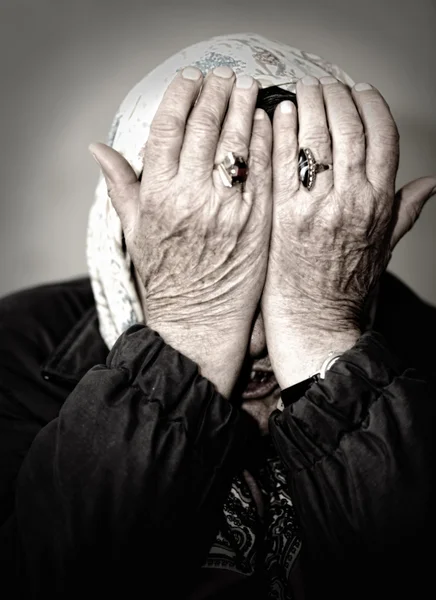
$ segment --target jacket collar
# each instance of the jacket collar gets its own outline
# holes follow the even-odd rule
[[[98,318],[95,306],[92,306],[73,327],[41,367],[41,372],[44,379],[68,383],[75,385],[80,381],[87,371],[97,364],[105,363],[109,350],[99,332]]]

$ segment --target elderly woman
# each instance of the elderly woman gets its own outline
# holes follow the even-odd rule
[[[431,539],[432,421],[434,413],[433,360],[416,345],[425,322],[433,328],[435,313],[384,272],[395,244],[412,225],[436,184],[434,178],[417,179],[395,195],[399,135],[385,100],[370,84],[355,84],[342,70],[314,56],[249,33],[198,43],[166,61],[136,86],[121,105],[108,143],[89,147],[103,170],[89,220],[88,255],[90,278],[48,285],[4,298],[0,306],[2,333],[0,516],[4,581],[11,576],[21,597],[123,597],[208,599],[253,598],[385,597],[424,583],[426,567],[420,545]]]

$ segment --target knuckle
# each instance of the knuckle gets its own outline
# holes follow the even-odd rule
[[[210,133],[211,129],[219,130],[221,124],[219,115],[217,111],[212,106],[207,107],[203,107],[197,111],[195,115],[190,119],[188,121],[187,128],[196,133],[201,134],[206,134]]]
[[[172,138],[181,134],[179,133],[185,129],[185,120],[175,112],[170,112],[168,111],[160,115],[153,120],[150,127],[150,137],[154,137],[158,138],[162,137],[167,138]]]
[[[385,168],[385,173],[390,174],[391,174],[391,177],[395,177],[395,175],[399,165],[399,153],[393,152],[391,152],[385,161],[384,160],[385,164],[384,170]]]
[[[115,187],[113,183],[109,181],[106,181],[106,184],[107,194],[112,202],[116,202],[117,198],[116,197],[116,192]]]
[[[334,205],[328,205],[320,216],[320,220],[322,224],[322,230],[330,235],[335,235],[338,230],[342,230],[344,227],[344,214],[340,211],[338,207]]]
[[[341,178],[337,185],[342,191],[349,190],[351,186],[351,182],[354,177],[360,170],[360,165],[348,159],[338,159],[335,161],[337,169],[341,171]]]
[[[390,123],[382,122],[377,123],[376,121],[374,124],[374,136],[377,141],[377,143],[383,145],[396,146],[399,144],[400,138],[399,131],[394,121]]]
[[[413,224],[417,221],[420,215],[422,207],[416,203],[411,203],[406,207],[405,212],[406,219],[409,224],[410,224],[408,228],[409,230],[411,228]]]
[[[304,135],[304,144],[310,147],[312,144],[317,146],[322,145],[330,145],[330,134],[326,126],[313,124]]]
[[[344,118],[339,121],[336,126],[337,133],[340,137],[351,141],[354,143],[363,143],[365,139],[365,135],[363,125],[361,121],[357,119],[348,119]]]
[[[393,138],[399,137],[398,128],[389,106],[384,98],[379,95],[377,95],[368,100],[366,106],[366,111],[368,115],[368,127],[373,128],[376,130],[380,129],[390,132]]]
[[[297,154],[295,150],[294,151],[289,147],[285,145],[281,145],[274,148],[274,164],[281,168],[297,162]]]
[[[247,94],[247,90],[243,90],[235,88],[232,93],[230,97],[229,106],[229,115],[233,114],[235,119],[250,119],[252,111],[252,95]]]
[[[242,133],[235,131],[229,131],[224,134],[222,142],[224,149],[246,156],[248,141]]]
[[[357,144],[355,145],[351,145],[346,147],[345,152],[341,152],[339,156],[335,160],[336,164],[340,167],[341,171],[347,175],[351,175],[359,171],[362,171],[365,167],[365,154],[357,149],[361,144]]]
[[[262,170],[271,169],[271,152],[265,147],[260,145],[252,148],[249,156],[248,165],[250,168],[253,167],[257,170],[264,169]]]

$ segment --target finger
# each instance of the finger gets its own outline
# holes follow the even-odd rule
[[[256,109],[254,115],[249,149],[248,168],[248,175],[242,195],[243,204],[241,211],[241,219],[252,217],[257,226],[260,222],[266,227],[271,227],[272,204],[272,162],[271,158],[272,146],[272,128],[270,120],[263,109]]]
[[[169,179],[177,173],[179,166],[180,154],[183,143],[187,119],[199,92],[203,78],[200,70],[193,67],[187,67],[178,73],[168,87],[154,117],[150,127],[150,131],[144,153],[144,176],[154,179],[158,173],[161,179],[163,174]]]
[[[385,191],[388,186],[394,186],[399,162],[399,132],[388,105],[378,90],[366,83],[355,85],[351,92],[365,128],[366,136],[366,178],[376,190]]]
[[[402,237],[412,228],[420,215],[425,204],[430,197],[436,194],[436,178],[432,177],[423,177],[407,184],[398,191],[395,196],[393,220],[393,230],[391,238],[391,249],[392,251]]]
[[[322,88],[317,78],[310,76],[306,76],[297,82],[298,117],[299,129],[298,139],[299,141],[299,148],[309,148],[312,152],[316,161],[322,164],[332,164],[332,152],[330,134],[328,126]],[[333,170],[329,170],[317,175],[311,194],[318,195],[324,195],[330,191],[333,186]]]
[[[281,206],[288,206],[290,201],[290,197],[298,191],[300,187],[300,182],[298,170],[298,156],[299,152],[298,143],[298,123],[297,110],[294,104],[289,100],[285,100],[278,105],[274,113],[273,124],[272,174],[274,201],[275,208],[280,209]]]
[[[227,153],[232,152],[238,156],[242,156],[246,161],[248,158],[248,150],[252,133],[253,117],[256,104],[259,85],[252,77],[246,75],[236,78],[236,83],[232,91],[226,116],[218,143],[214,160],[214,164],[221,163]]]
[[[235,76],[233,70],[226,66],[221,66],[214,69],[205,79],[204,84],[196,104],[192,111],[187,123],[185,135],[181,152],[179,170],[190,172],[197,178],[211,178],[217,147],[222,125],[228,105],[234,83]]]
[[[358,187],[366,183],[366,155],[364,127],[355,104],[348,88],[333,77],[322,78],[324,100],[332,143],[333,165],[333,176],[334,186],[340,191],[344,191]]]
[[[123,229],[128,228],[132,217],[135,211],[137,202],[139,195],[140,184],[134,171],[131,166],[124,157],[112,148],[102,143],[94,143],[89,145],[89,150],[101,168],[106,184],[109,197],[120,219]]]

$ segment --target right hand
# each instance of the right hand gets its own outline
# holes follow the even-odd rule
[[[127,249],[143,286],[145,295],[144,309],[146,324],[159,331],[161,325],[174,331],[187,331],[195,339],[213,340],[214,344],[237,345],[245,355],[254,313],[259,302],[265,279],[271,223],[271,162],[272,128],[264,111],[256,111],[262,118],[254,120],[258,86],[254,79],[249,90],[235,87],[235,74],[226,67],[218,67],[203,80],[201,71],[188,67],[188,73],[197,74],[197,79],[185,78],[182,73],[177,74],[167,90],[154,118],[144,152],[144,165],[141,183],[127,161],[118,152],[103,144],[91,144],[90,149],[102,169],[107,185],[109,196],[121,221]],[[214,167],[230,150],[248,160],[249,174],[243,191],[239,184],[226,189]]]

